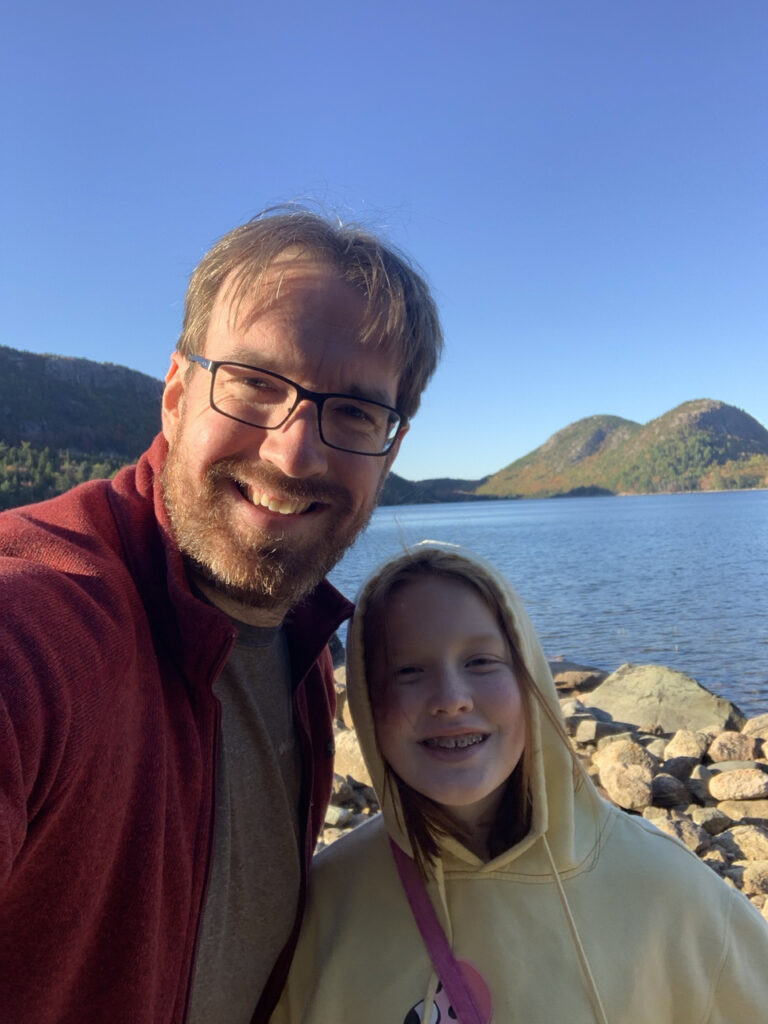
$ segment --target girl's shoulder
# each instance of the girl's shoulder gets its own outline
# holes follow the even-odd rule
[[[329,845],[317,852],[313,860],[313,873],[325,876],[341,871],[353,869],[359,859],[383,856],[390,857],[388,836],[381,813],[377,813],[367,821],[346,833]]]
[[[371,890],[382,894],[400,890],[400,884],[389,844],[389,839],[382,817],[379,813],[368,822],[357,827],[316,854],[313,860],[311,876],[310,916],[316,916],[322,921],[330,908],[335,908],[342,893],[345,903],[359,899],[362,905],[370,905]]]

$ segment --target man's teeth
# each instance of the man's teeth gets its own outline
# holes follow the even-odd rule
[[[465,748],[483,742],[485,736],[481,734],[468,734],[459,736],[451,736],[430,738],[423,741],[425,745],[429,747],[446,749]]]
[[[277,498],[266,493],[252,492],[249,495],[250,499],[254,505],[261,506],[271,511],[286,515],[293,514],[299,514],[305,511],[309,508],[312,502],[308,501],[299,501],[295,499]]]

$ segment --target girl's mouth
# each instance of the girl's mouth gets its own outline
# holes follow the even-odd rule
[[[432,749],[463,749],[484,743],[488,737],[488,734],[475,733],[455,736],[447,736],[428,738],[422,741],[422,744]]]

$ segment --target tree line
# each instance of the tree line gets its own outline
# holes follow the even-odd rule
[[[0,440],[0,510],[6,509],[51,498],[68,490],[75,485],[91,479],[110,478],[123,466],[130,461],[123,457],[101,454],[79,454],[74,456],[67,450],[52,451],[47,447],[38,450],[27,441],[23,441],[18,445],[10,445]]]

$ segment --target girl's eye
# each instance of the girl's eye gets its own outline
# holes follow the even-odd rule
[[[395,677],[399,680],[407,681],[414,678],[420,674],[421,670],[418,666],[412,665],[407,665],[396,668],[395,672]]]
[[[467,668],[490,669],[498,666],[503,663],[496,657],[489,655],[479,655],[467,660]]]

